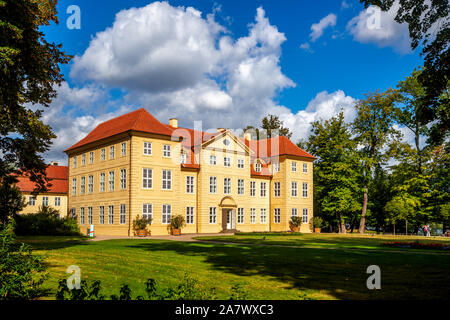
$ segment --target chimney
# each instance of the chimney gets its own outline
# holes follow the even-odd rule
[[[176,118],[170,118],[169,123],[169,125],[175,128],[178,128],[178,119]]]
[[[58,162],[54,161],[53,161],[49,164],[52,166],[57,166],[60,164]]]
[[[250,141],[252,140],[252,136],[251,133],[248,132],[244,134],[244,139]]]

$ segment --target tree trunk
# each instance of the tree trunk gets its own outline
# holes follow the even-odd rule
[[[366,215],[368,200],[368,188],[366,185],[364,188],[364,193],[363,204],[362,208],[361,219],[359,229],[359,233],[363,234],[365,231],[365,225]]]

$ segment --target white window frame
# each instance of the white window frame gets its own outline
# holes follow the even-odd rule
[[[100,187],[100,192],[105,192],[106,188],[106,173],[104,172],[102,173],[100,173],[100,179],[99,183]]]
[[[49,197],[47,196],[43,196],[42,199],[42,206],[49,206]]]
[[[226,167],[231,167],[231,158],[229,157],[224,157],[223,160],[223,165]]]
[[[109,205],[108,208],[108,224],[114,224],[114,207],[113,205]]]
[[[88,207],[88,223],[89,225],[93,224],[93,209],[92,207]]]
[[[190,206],[187,206],[186,209],[186,224],[194,224],[194,207]]]
[[[231,194],[231,178],[224,178],[224,188],[223,190],[224,194]]]
[[[126,204],[120,204],[120,211],[119,220],[119,224],[125,224],[126,222]]]
[[[265,208],[261,208],[260,211],[260,223],[262,224],[266,224],[267,222],[267,209]]]
[[[148,156],[152,155],[152,142],[144,141],[143,144],[143,154]]]
[[[293,172],[297,172],[297,163],[296,161],[292,161],[291,166],[292,173]]]
[[[308,210],[307,208],[303,208],[302,213],[302,222],[304,223],[308,223]]]
[[[298,212],[297,208],[291,208],[291,215],[292,217],[296,217],[298,216]]]
[[[99,206],[99,224],[100,224],[104,225],[105,223],[105,206]]]
[[[102,148],[101,151],[101,161],[105,161],[106,159],[106,148]]]
[[[113,145],[114,146],[110,146],[109,157],[109,159],[114,159],[115,157],[115,146]]]
[[[244,167],[244,163],[245,163],[244,159],[238,159],[237,162],[237,167],[241,169],[245,168]]]
[[[84,166],[86,165],[86,154],[84,154],[86,153],[82,154],[82,162],[81,160],[82,166]]]
[[[216,224],[217,222],[217,208],[215,207],[209,207],[209,224]]]
[[[262,197],[266,197],[267,192],[265,191],[267,191],[266,186],[266,182],[261,182],[260,185],[260,196]]]
[[[256,208],[250,208],[250,223],[255,224],[256,222]]]
[[[244,179],[238,179],[238,195],[243,195],[245,194],[244,183],[245,183]]]
[[[169,224],[171,219],[172,213],[172,206],[169,204],[163,204],[162,207],[162,224]]]
[[[280,163],[278,162],[274,162],[273,165],[273,172],[276,173],[280,172]]]
[[[308,164],[307,163],[303,163],[303,173],[308,173]]]
[[[298,185],[296,181],[292,181],[291,184],[291,196],[293,197],[297,197],[298,195]]]
[[[108,187],[108,191],[114,191],[115,189],[115,171],[109,171]],[[112,180],[111,178],[112,176]]]
[[[260,163],[256,163],[255,162],[254,167],[255,172],[261,172],[261,165]]]
[[[85,194],[86,190],[86,181],[84,175],[82,178],[81,176],[80,189],[80,194],[83,195]]]
[[[308,198],[308,184],[307,182],[303,182],[302,185],[302,194],[303,198]]]
[[[86,208],[82,207],[80,209],[80,224],[83,225],[85,224],[85,209]]]
[[[280,223],[281,221],[281,208],[274,208],[274,223]]]
[[[217,194],[217,177],[213,176],[210,176],[210,180],[209,193],[212,194]]]
[[[94,153],[92,150],[89,154],[89,164],[93,164],[94,160]]]
[[[126,169],[121,169],[120,172],[120,189],[122,190],[126,189],[126,182],[127,178]]]
[[[89,175],[88,178],[88,192],[89,194],[93,193],[93,188],[94,180],[93,175]]]
[[[153,169],[149,168],[143,168],[142,171],[142,189],[153,189]]]
[[[78,179],[74,178],[72,180],[72,195],[75,196],[76,196],[77,192],[77,180]]]
[[[172,171],[170,170],[162,170],[162,190],[172,190]]]
[[[189,194],[194,194],[194,176],[186,176],[186,193]]]
[[[150,203],[143,203],[142,208],[142,217],[145,218],[149,218],[149,217],[153,219],[153,205]]]
[[[121,145],[121,156],[126,156],[126,151],[127,147],[126,146],[126,142],[122,142]]]
[[[171,156],[171,146],[166,144],[164,144],[163,147],[163,157],[168,158],[172,157]]]
[[[77,168],[77,156],[74,156],[73,159],[73,165],[72,163],[73,167],[73,168]]]
[[[254,197],[255,195],[256,197],[256,181],[250,181],[250,196]]]
[[[274,197],[280,197],[281,195],[281,183],[279,182],[275,182],[274,185]]]
[[[237,211],[237,224],[243,224],[244,222],[244,208],[238,208]]]
[[[28,205],[31,206],[35,206],[36,204],[36,197],[34,196],[29,196],[29,198]]]
[[[217,157],[214,155],[210,155],[210,159],[209,164],[212,165],[216,165],[217,163]]]

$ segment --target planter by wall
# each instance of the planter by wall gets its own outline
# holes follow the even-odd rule
[[[172,235],[177,236],[181,235],[181,229],[172,229],[171,232],[172,230]]]
[[[298,227],[290,226],[291,231],[294,232],[299,232],[300,231],[300,227]]]
[[[140,237],[146,237],[148,234],[147,230],[138,230],[136,233],[137,236]]]
[[[321,228],[314,228],[314,232],[317,233],[321,233]]]

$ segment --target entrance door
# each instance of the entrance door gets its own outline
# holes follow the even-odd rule
[[[227,219],[226,223],[227,222],[226,226],[227,230],[233,229],[232,228],[232,210],[227,210]]]

